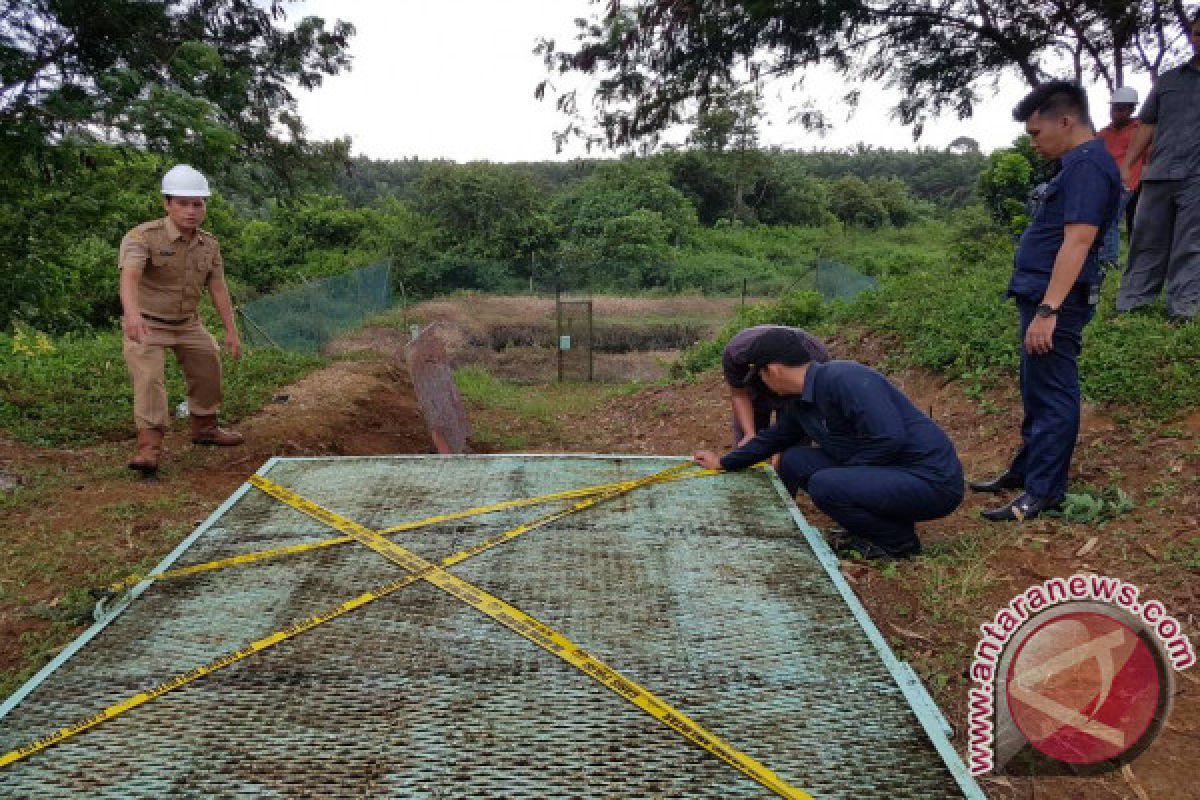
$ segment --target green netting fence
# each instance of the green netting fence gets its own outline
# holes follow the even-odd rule
[[[260,298],[239,307],[244,337],[251,346],[275,346],[286,350],[317,351],[338,333],[360,324],[364,318],[388,309],[393,304],[390,280],[391,261],[383,261],[375,264]]]
[[[864,274],[844,264],[824,258],[818,258],[814,272],[814,288],[825,301],[838,300],[849,301],[862,292],[876,287],[878,282],[875,278]]]

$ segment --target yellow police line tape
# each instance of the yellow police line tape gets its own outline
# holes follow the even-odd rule
[[[0,756],[0,769],[114,718],[179,688],[346,614],[366,604],[391,594],[421,580],[422,575],[410,574],[398,580],[370,590],[326,611],[319,613],[259,639],[240,649],[223,654],[204,664],[108,707],[93,715],[79,720],[55,732]],[[496,546],[569,515],[642,487],[664,482],[677,467],[637,480],[612,485],[620,488],[587,497],[568,507],[549,513],[485,539],[470,547],[443,558],[440,567],[452,566]]]
[[[335,513],[263,477],[256,475],[248,480],[252,485],[293,508],[347,534],[409,572],[411,576],[426,581],[475,608],[511,630],[573,666],[702,748],[781,797],[812,800],[811,795],[789,784],[764,765],[739,750],[633,680],[625,676],[554,629],[506,602],[368,528]],[[693,465],[684,464],[667,471],[681,471]]]
[[[528,506],[589,497],[634,488],[652,483],[661,483],[720,474],[712,470],[696,470],[685,474],[672,474],[665,477],[651,476],[647,479],[631,480],[585,487],[532,497],[508,500],[492,504],[429,517],[396,525],[377,531],[384,536],[481,515]],[[160,580],[173,579],[284,556],[298,554],[355,541],[350,535],[257,551],[188,566],[147,574],[133,574],[108,586],[107,591],[119,594],[145,580]]]

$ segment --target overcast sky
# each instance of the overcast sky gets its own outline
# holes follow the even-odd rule
[[[354,60],[352,71],[329,79],[315,92],[298,91],[300,111],[314,139],[351,136],[354,154],[387,159],[411,157],[508,162],[566,158],[587,154],[578,143],[556,155],[552,134],[566,122],[550,100],[538,101],[533,96],[535,85],[547,75],[540,59],[531,52],[539,36],[555,38],[567,46],[574,36],[573,20],[594,8],[585,0],[459,0],[441,3],[425,0],[310,0],[287,7],[291,19],[309,14],[350,21],[358,30],[350,45]],[[848,89],[838,75],[814,71],[805,76],[807,94],[826,99],[834,129],[822,138],[786,121],[798,96],[788,91],[790,81],[768,88],[764,98],[768,114],[760,132],[763,144],[797,149],[849,147],[859,142],[895,148],[914,148],[911,131],[888,118],[896,95],[880,87],[863,86],[861,107],[847,120],[848,110],[836,102]],[[1026,89],[1018,79],[1001,79],[992,100],[982,103],[972,119],[961,121],[951,117],[928,126],[919,144],[943,147],[959,135],[977,139],[985,151],[1007,145],[1020,130],[1009,114]],[[1107,122],[1107,91],[1093,86],[1091,99],[1098,126]],[[1150,81],[1138,78],[1130,83],[1143,94]]]

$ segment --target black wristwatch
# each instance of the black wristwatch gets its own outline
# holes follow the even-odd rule
[[[1044,303],[1038,305],[1035,312],[1037,317],[1044,318],[1055,316],[1059,313],[1059,309]]]

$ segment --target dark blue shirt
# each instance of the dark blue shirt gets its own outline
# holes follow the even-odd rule
[[[1035,190],[1032,220],[1020,238],[1014,262],[1014,271],[1007,291],[1011,295],[1040,302],[1049,284],[1055,260],[1065,238],[1065,225],[1079,223],[1093,225],[1099,229],[1092,247],[1087,255],[1076,285],[1090,286],[1101,282],[1098,254],[1106,229],[1115,224],[1121,188],[1119,169],[1101,140],[1094,139],[1077,146],[1063,155],[1059,174]]]
[[[914,407],[910,400],[881,374],[867,366],[852,361],[831,361],[825,364],[813,363],[809,366],[802,395],[795,399],[782,411],[776,424],[758,433],[752,441],[720,458],[722,469],[736,470],[748,467],[809,438],[838,464],[845,466],[888,466],[905,468],[921,476],[961,488],[962,468],[952,443],[943,431],[927,416]]]

